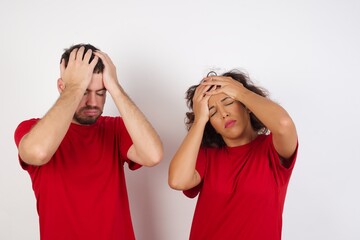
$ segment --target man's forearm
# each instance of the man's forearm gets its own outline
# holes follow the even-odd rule
[[[39,122],[31,129],[29,133],[24,136],[20,142],[19,147],[19,155],[24,162],[34,165],[42,165],[48,162],[59,146],[66,133],[72,120],[74,114],[83,94],[82,90],[67,88],[62,93],[56,102]]]
[[[130,152],[130,159],[142,165],[148,166],[152,166],[158,163],[162,158],[163,153],[163,149],[161,141],[158,135],[155,130],[145,116],[124,91],[120,85],[116,89],[111,92],[112,97],[124,121],[124,123],[130,135],[133,142],[133,153]]]

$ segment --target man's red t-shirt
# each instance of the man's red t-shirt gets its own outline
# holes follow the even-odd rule
[[[292,156],[290,168],[286,168],[280,164],[280,160],[272,142],[272,134],[269,135],[260,135],[253,141],[245,145],[235,147],[213,148],[201,148],[198,155],[196,168],[202,178],[201,184],[194,188],[183,192],[189,197],[194,197],[200,192],[194,215],[190,236],[190,240],[217,240],[221,239],[242,240],[281,240],[282,214],[287,187],[296,158],[297,152]]]
[[[40,235],[43,240],[85,239],[89,240],[112,239],[135,239],[131,219],[123,166],[126,161],[132,170],[141,167],[127,158],[127,152],[132,143],[131,139],[124,125],[122,118],[118,117],[100,117],[95,124],[87,126],[72,124],[58,149],[49,162],[41,166],[34,166],[24,163],[19,157],[22,168],[29,173],[36,198],[40,225]],[[31,119],[21,123],[15,131],[15,141],[18,146],[21,139],[36,123],[39,119]]]

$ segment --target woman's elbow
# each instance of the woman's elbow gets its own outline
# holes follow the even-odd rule
[[[291,135],[295,133],[296,135],[296,128],[294,123],[290,117],[283,117],[279,122],[279,126],[277,130],[277,133],[282,136],[285,136],[291,134]]]
[[[174,178],[169,176],[168,181],[168,183],[169,187],[175,190],[185,190],[183,184],[180,183],[182,182],[176,181],[178,180]]]
[[[184,176],[180,176],[175,174],[170,171],[168,177],[168,183],[169,187],[175,190],[181,190],[179,191],[187,190],[193,187],[194,183],[189,178]]]

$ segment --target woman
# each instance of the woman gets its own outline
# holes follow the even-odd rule
[[[199,194],[189,239],[214,239],[281,240],[282,214],[286,191],[296,157],[298,143],[296,129],[292,119],[282,107],[267,98],[266,91],[253,85],[246,75],[238,71],[232,71],[219,76],[208,76],[198,85],[190,87],[187,93],[187,102],[191,112],[187,112],[187,119],[188,133],[172,160],[169,169],[169,184],[171,188],[184,191],[185,195],[192,198]]]

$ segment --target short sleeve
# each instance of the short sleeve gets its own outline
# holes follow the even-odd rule
[[[290,178],[297,159],[298,147],[299,143],[298,142],[296,148],[290,159],[286,160],[290,162],[288,167],[286,167],[281,164],[280,157],[275,148],[273,142],[272,138],[272,134],[269,134],[268,138],[267,140],[270,147],[269,156],[270,161],[272,161],[274,166],[275,166],[275,173],[279,182],[281,185],[285,184],[285,186],[288,182]]]
[[[38,121],[40,119],[32,119],[21,122],[20,124],[19,124],[14,133],[14,138],[17,149],[19,146],[19,144],[24,135],[28,133],[31,129]],[[32,167],[33,168],[35,167],[28,164],[27,164],[21,159],[19,155],[18,154],[18,158],[21,166],[24,170],[31,171]]]
[[[135,170],[141,167],[142,165],[139,164],[132,161],[127,157],[127,153],[129,149],[133,144],[132,140],[126,128],[122,118],[120,117],[118,117],[118,126],[120,130],[120,153],[121,157],[124,161],[128,163],[129,169],[134,170]]]
[[[206,168],[206,149],[204,148],[200,148],[197,158],[196,166],[196,170],[197,170],[201,178],[201,183],[196,186],[190,189],[186,190],[183,191],[183,192],[187,197],[192,198],[196,197],[200,191],[202,187],[203,177],[204,179]]]

